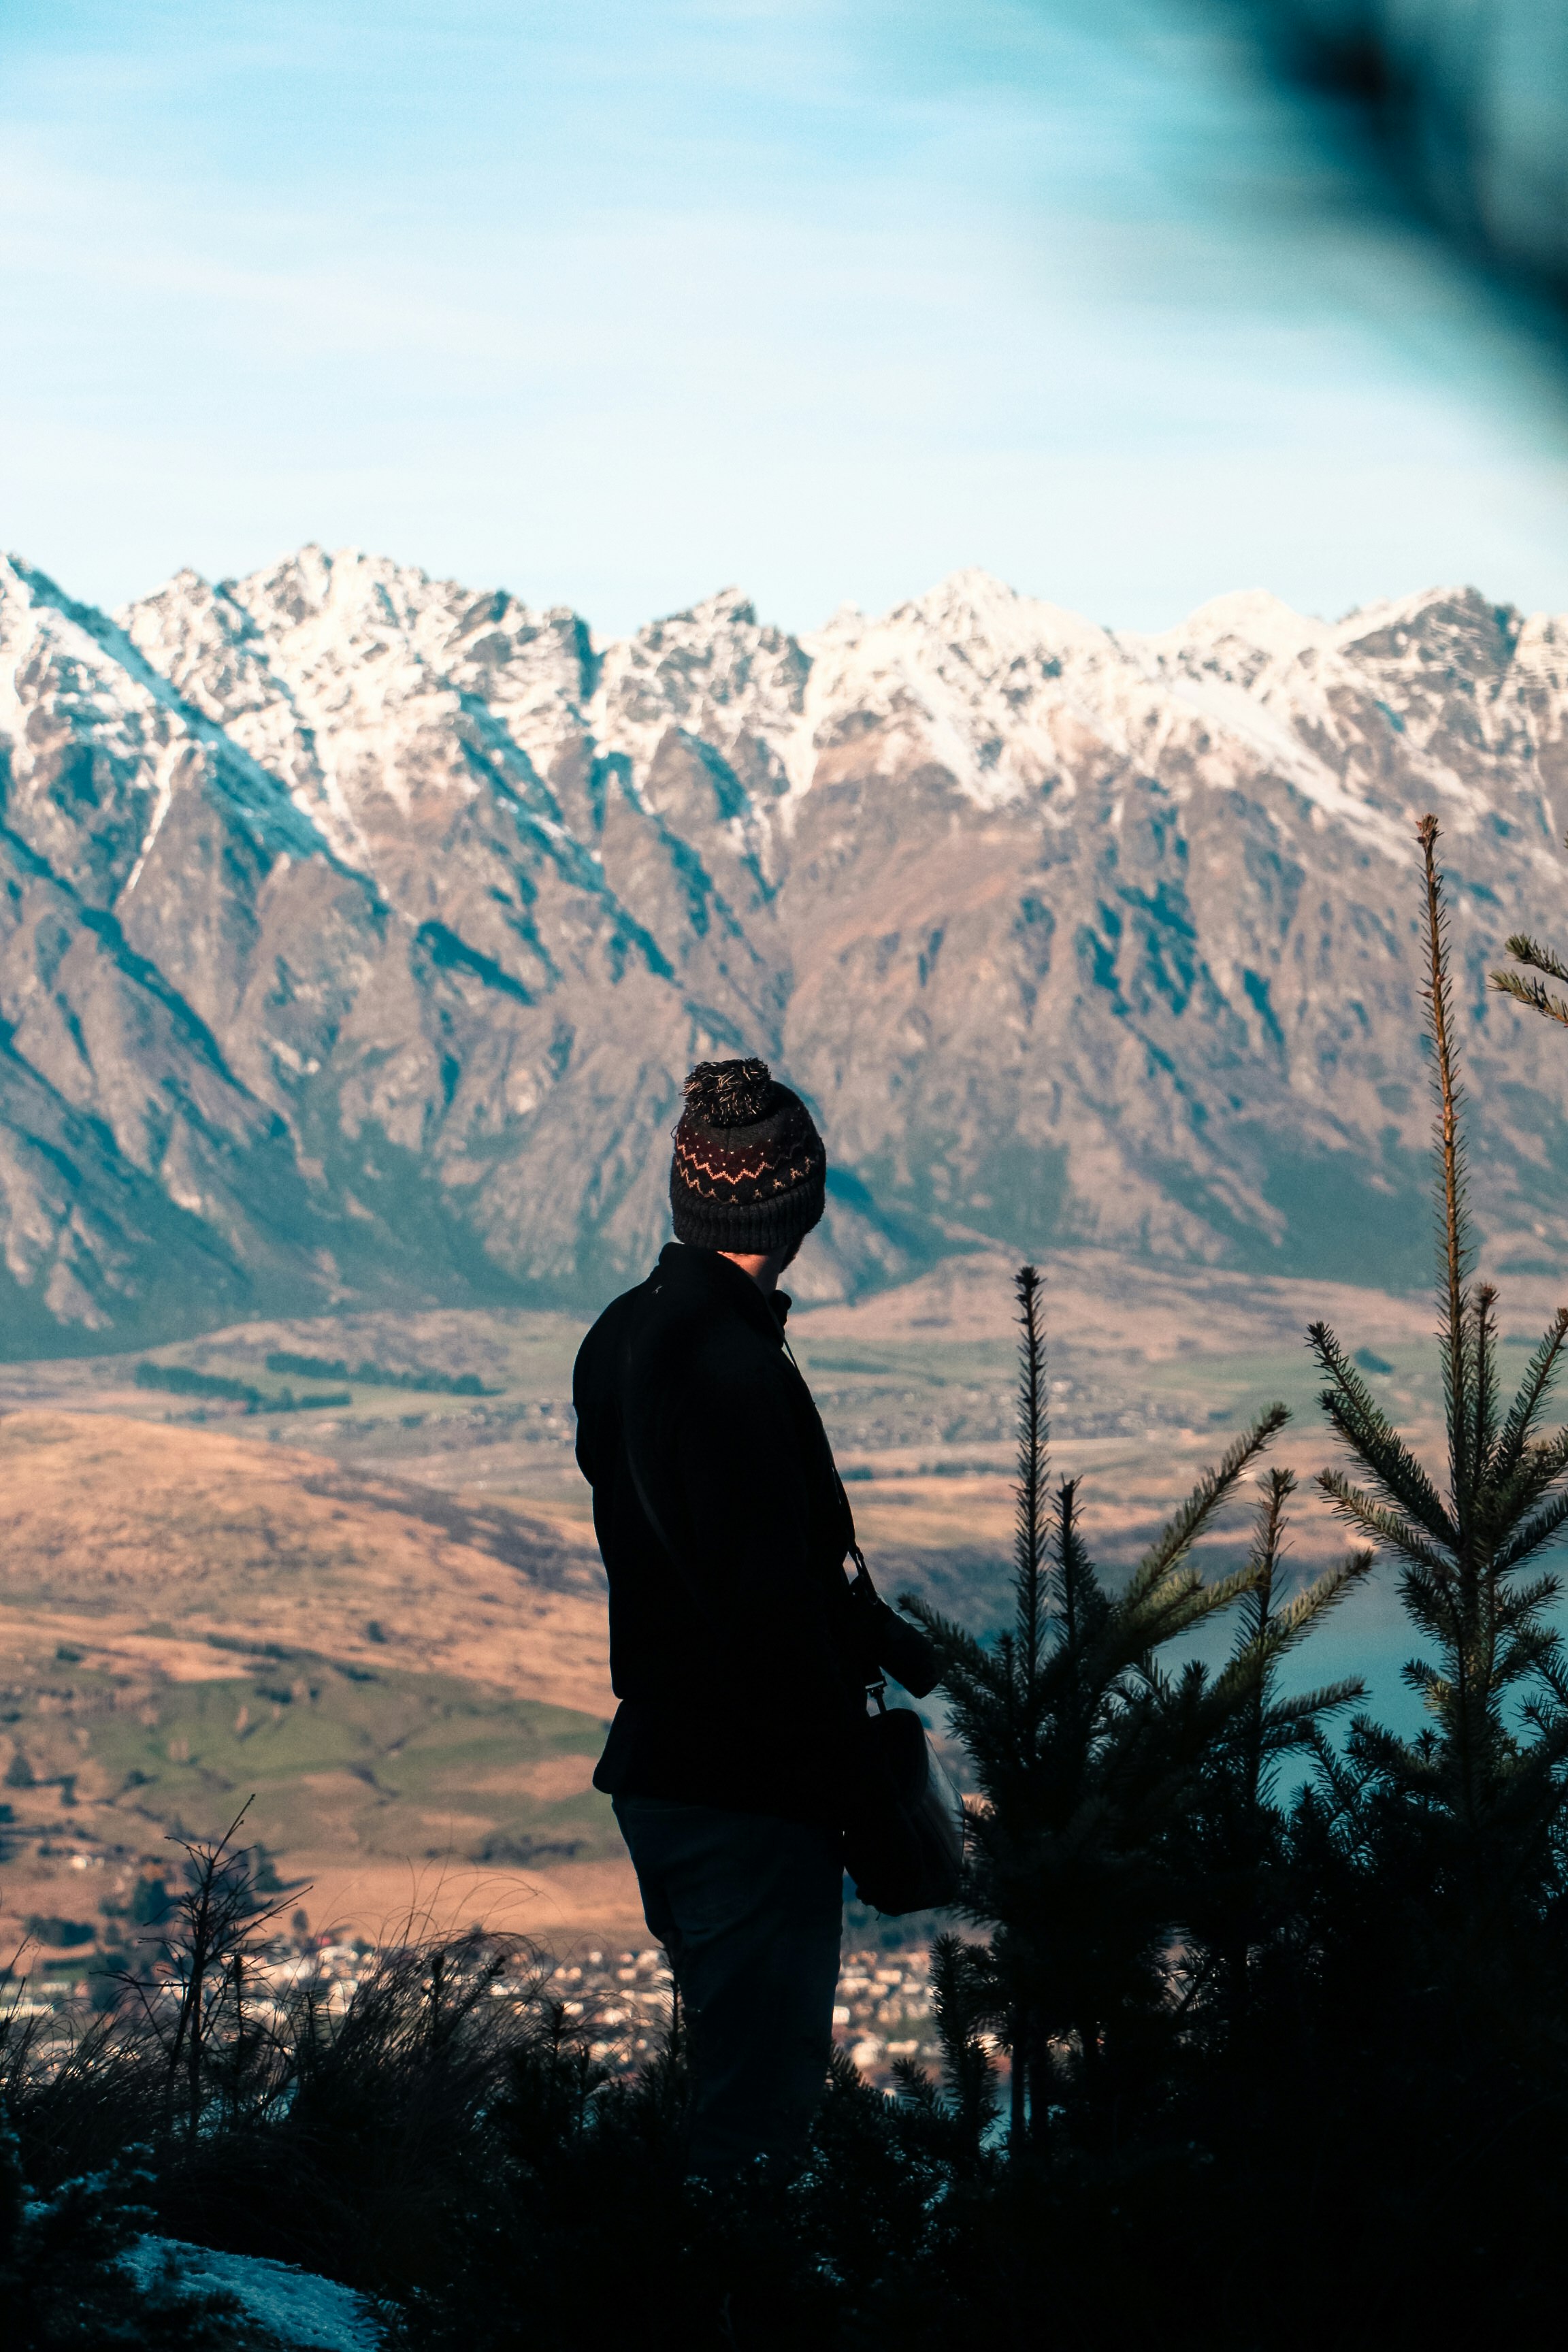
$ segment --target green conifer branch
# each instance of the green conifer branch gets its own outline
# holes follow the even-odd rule
[[[1548,1443],[1531,1446],[1509,1477],[1489,1479],[1477,1507],[1476,1527],[1478,1540],[1489,1550],[1493,1549],[1568,1473],[1568,1431],[1563,1431]]]
[[[1315,1622],[1367,1576],[1374,1564],[1375,1553],[1368,1549],[1352,1552],[1277,1611],[1268,1605],[1277,1559],[1283,1504],[1295,1483],[1289,1472],[1273,1472],[1269,1483],[1273,1488],[1265,1504],[1265,1522],[1252,1564],[1255,1579],[1247,1629],[1234,1654],[1213,1685],[1215,1696],[1227,1705],[1237,1703],[1250,1689],[1258,1710],[1257,1732],[1266,1734],[1268,1725],[1310,1716],[1317,1707],[1342,1705],[1364,1692],[1359,1677],[1331,1686],[1336,1696],[1315,1696],[1310,1702],[1268,1700],[1266,1696],[1268,1680],[1279,1662],[1304,1639]]]
[[[1538,1576],[1530,1585],[1516,1590],[1508,1595],[1503,1622],[1509,1625],[1527,1620],[1556,1600],[1562,1589],[1562,1580],[1555,1572],[1548,1572]]]
[[[1231,1676],[1252,1676],[1260,1687],[1274,1667],[1304,1639],[1317,1621],[1370,1572],[1376,1554],[1369,1549],[1355,1552],[1315,1580],[1282,1610],[1272,1613],[1267,1622],[1240,1647],[1219,1678],[1222,1687]],[[1363,1685],[1356,1679],[1344,1686],[1359,1693]]]
[[[1332,1568],[1323,1572],[1273,1617],[1270,1630],[1280,1654],[1296,1646],[1320,1617],[1335,1606],[1370,1573],[1375,1562],[1375,1550],[1368,1549],[1355,1550]]]
[[[1494,971],[1489,977],[1490,988],[1562,1025],[1568,1026],[1568,1003],[1549,992],[1540,981],[1527,980],[1517,974],[1505,971]]]
[[[1221,1612],[1255,1587],[1258,1570],[1249,1563],[1226,1576],[1206,1583],[1194,1569],[1171,1576],[1123,1613],[1115,1606],[1111,1627],[1121,1637],[1117,1646],[1125,1653],[1128,1664],[1139,1662],[1154,1650],[1213,1615]]]
[[[1552,1540],[1568,1521],[1568,1492],[1557,1494],[1550,1503],[1521,1525],[1511,1538],[1499,1547],[1493,1559],[1493,1573],[1502,1575],[1517,1570]]]
[[[994,2062],[980,2037],[982,2028],[993,2019],[994,1990],[987,1980],[987,1957],[950,1932],[937,1936],[931,1948],[931,1979],[937,2025],[944,2059],[943,2068],[951,2109],[972,2152],[977,2155],[996,2105]]]
[[[1321,1407],[1341,1438],[1377,1481],[1391,1503],[1404,1515],[1415,1520],[1435,1541],[1451,1546],[1458,1542],[1458,1529],[1426,1472],[1405,1443],[1327,1325],[1320,1321],[1309,1327],[1308,1339],[1321,1368],[1332,1384],[1320,1398]]]
[[[1506,952],[1517,961],[1558,981],[1568,982],[1568,965],[1564,965],[1553,952],[1542,946],[1528,935],[1516,934],[1510,936],[1505,943]]]
[[[1445,1564],[1436,1571],[1423,1565],[1408,1566],[1402,1574],[1400,1588],[1403,1605],[1423,1633],[1442,1643],[1458,1643],[1465,1639],[1465,1616],[1456,1591],[1457,1580],[1453,1570]]]
[[[1135,1570],[1123,1597],[1123,1606],[1138,1606],[1174,1572],[1234,1488],[1243,1473],[1261,1454],[1289,1418],[1289,1408],[1279,1402],[1269,1406],[1231,1446],[1217,1465],[1205,1472]]]
[[[1025,1705],[1028,1703],[1038,1671],[1044,1622],[1045,1581],[1047,1443],[1045,1343],[1041,1320],[1040,1278],[1034,1265],[1025,1265],[1015,1278],[1019,1335],[1019,1399],[1017,1470],[1016,1484],[1015,1576],[1018,1656]]]
[[[1062,1635],[1054,1663],[1053,1683],[1063,1685],[1062,1716],[1070,1738],[1080,1736],[1092,1704],[1091,1654],[1100,1644],[1113,1608],[1100,1589],[1079,1530],[1077,1480],[1065,1480],[1059,1485],[1053,1509],[1051,1542],[1056,1562],[1054,1600]]]
[[[1504,1689],[1536,1673],[1542,1662],[1557,1645],[1556,1637],[1550,1628],[1536,1625],[1522,1628],[1511,1638],[1500,1645],[1494,1673],[1498,1689]]]
[[[1435,1148],[1439,1171],[1439,1260],[1442,1272],[1440,1333],[1454,1497],[1469,1489],[1471,1430],[1470,1367],[1465,1279],[1473,1251],[1467,1221],[1465,1155],[1460,1118],[1464,1097],[1458,1081],[1457,1050],[1452,1041],[1452,996],[1447,967],[1447,919],[1435,849],[1441,832],[1435,814],[1421,818],[1415,832],[1423,858],[1426,924],[1427,977],[1421,992],[1427,1007],[1434,1056]]]
[[[1500,1479],[1507,1480],[1517,1467],[1529,1443],[1541,1409],[1552,1384],[1568,1329],[1568,1308],[1560,1308],[1532,1355],[1503,1426],[1498,1448],[1497,1469]]]
[[[1451,1686],[1447,1679],[1426,1661],[1415,1659],[1405,1661],[1400,1669],[1401,1678],[1410,1687],[1434,1702],[1446,1700]]]
[[[1332,1503],[1338,1515],[1380,1544],[1446,1578],[1449,1564],[1402,1512],[1379,1503],[1374,1496],[1352,1486],[1340,1471],[1325,1469],[1317,1475],[1316,1486]]]
[[[1491,988],[1564,1026],[1568,1026],[1568,1003],[1548,992],[1539,978],[1526,978],[1517,973],[1495,971],[1489,976]],[[1551,951],[1525,934],[1511,935],[1506,942],[1506,952],[1527,970],[1568,983],[1568,968]]]
[[[1327,1797],[1331,1831],[1360,1821],[1365,1783],[1364,1771],[1360,1769],[1360,1736],[1372,1727],[1370,1718],[1361,1717],[1353,1719],[1346,1749],[1342,1755],[1315,1726],[1303,1743],[1311,1751],[1314,1788]]]
[[[1350,1676],[1285,1699],[1271,1702],[1264,1717],[1265,1739],[1269,1746],[1300,1746],[1307,1729],[1326,1715],[1336,1712],[1365,1696],[1365,1684],[1360,1676]]]
[[[1498,1293],[1493,1285],[1483,1283],[1477,1287],[1471,1307],[1472,1425],[1470,1434],[1470,1454],[1478,1474],[1478,1500],[1486,1484],[1485,1474],[1493,1468],[1497,1437],[1498,1387],[1496,1360],[1497,1338],[1495,1310]]]
[[[1438,1779],[1434,1745],[1424,1738],[1407,1742],[1369,1717],[1357,1717],[1351,1727],[1353,1759],[1365,1771],[1374,1772],[1391,1785],[1413,1790],[1432,1790]],[[1409,1680],[1411,1670],[1409,1665],[1401,1672]]]
[[[1052,1543],[1057,1563],[1055,1594],[1068,1647],[1074,1650],[1086,1636],[1101,1629],[1110,1605],[1100,1591],[1092,1563],[1080,1534],[1078,1512],[1079,1480],[1073,1479],[1061,1482],[1054,1507]]]
[[[1547,1685],[1556,1705],[1568,1710],[1568,1662],[1560,1647],[1543,1664],[1540,1673],[1540,1679]]]

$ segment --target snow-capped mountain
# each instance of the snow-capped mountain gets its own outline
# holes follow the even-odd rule
[[[1473,1098],[1476,1199],[1495,1249],[1513,1262],[1568,1255],[1560,1170],[1568,1041],[1485,994],[1484,974],[1514,929],[1568,937],[1568,621],[1524,619],[1467,591],[1433,593],[1324,625],[1259,594],[1221,598],[1163,637],[1120,637],[969,572],[877,621],[848,609],[797,641],[729,591],[598,652],[583,620],[375,559],[309,548],[269,571],[213,586],[190,572],[110,619],[17,561],[0,566],[0,1181],[8,1353],[362,1298],[590,1299],[646,1262],[663,1233],[667,1141],[683,1068],[708,1053],[762,1052],[815,1103],[837,1162],[829,1224],[803,1288],[881,1280],[981,1235],[1036,1252],[1066,1238],[1285,1269],[1419,1277],[1428,1250],[1412,824],[1429,806],[1444,822]]]

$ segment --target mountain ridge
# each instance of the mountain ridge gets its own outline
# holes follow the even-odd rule
[[[1476,1200],[1494,1252],[1555,1265],[1568,1251],[1555,1186],[1568,1076],[1552,1038],[1485,992],[1484,972],[1512,929],[1553,930],[1562,903],[1558,812],[1568,780],[1568,622],[1437,589],[1324,624],[1257,590],[1219,597],[1159,635],[1120,635],[969,570],[880,617],[846,608],[801,638],[768,625],[734,588],[600,648],[580,614],[312,545],[244,579],[210,583],[188,571],[111,617],[79,604],[19,560],[0,566],[0,1223],[6,1353],[139,1341],[258,1313],[478,1298],[586,1305],[645,1265],[665,1231],[664,1149],[684,1068],[707,1053],[761,1051],[808,1095],[827,1129],[836,1173],[825,1234],[800,1269],[807,1296],[848,1295],[981,1242],[1037,1251],[1064,1241],[1294,1272],[1350,1259],[1386,1282],[1425,1272],[1424,1101],[1410,865],[1414,815],[1434,806],[1445,824],[1465,1034],[1479,1104]]]

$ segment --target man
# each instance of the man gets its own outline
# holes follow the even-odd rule
[[[692,2172],[715,2178],[756,2157],[798,2161],[825,2084],[839,1954],[844,1795],[868,1678],[875,1673],[844,1570],[854,1528],[821,1421],[783,1339],[789,1301],[776,1283],[825,1209],[826,1148],[803,1102],[755,1059],[701,1065],[687,1079],[669,1182],[675,1236],[647,1280],[610,1305],[583,1343],[574,1371],[578,1461],[594,1491],[595,1524],[609,1579],[612,1682],[620,1703],[594,1782],[610,1794],[637,1871],[649,1931],[667,1948],[688,2019],[692,2068],[689,2163]]]

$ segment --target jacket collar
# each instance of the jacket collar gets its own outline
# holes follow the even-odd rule
[[[784,1326],[791,1303],[788,1294],[778,1292],[766,1296],[749,1275],[718,1252],[670,1241],[661,1251],[657,1270],[681,1296],[706,1297],[717,1310],[735,1313],[776,1347],[784,1346]]]

